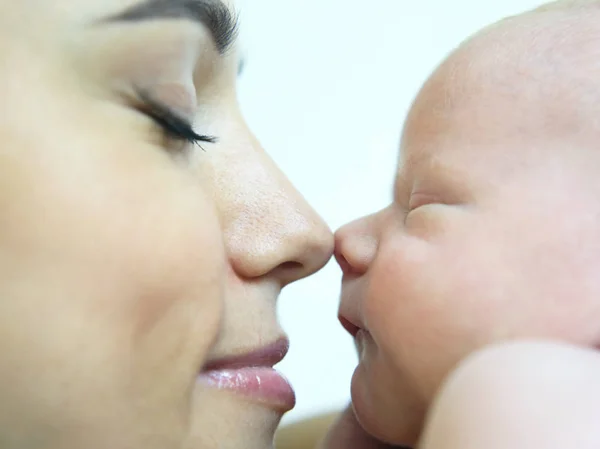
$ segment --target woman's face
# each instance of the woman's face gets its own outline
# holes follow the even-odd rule
[[[230,5],[196,0],[25,1],[0,3],[1,98],[0,221],[0,446],[4,448],[40,447],[179,448],[262,448],[270,446],[275,426],[290,403],[289,393],[268,368],[283,353],[284,335],[276,321],[275,302],[282,287],[319,269],[330,257],[332,241],[328,228],[280,173],[246,127],[236,104],[235,81],[238,63]],[[264,385],[247,383],[251,375]],[[267,365],[251,370],[245,365]]]

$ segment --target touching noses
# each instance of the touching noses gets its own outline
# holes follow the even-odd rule
[[[341,227],[335,234],[335,249],[334,253],[336,260],[345,276],[359,276],[366,273],[376,255],[378,247],[378,241],[374,232],[373,232],[376,219],[376,215],[371,215],[349,223]]]
[[[222,186],[220,204],[225,242],[232,267],[238,275],[244,278],[256,278],[268,275],[276,279],[283,286],[316,272],[326,264],[333,252],[333,234],[323,220],[308,204],[260,147],[257,143],[254,151],[245,153],[227,164],[230,175],[228,184]]]

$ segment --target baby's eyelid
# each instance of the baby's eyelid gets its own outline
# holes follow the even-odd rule
[[[422,192],[412,192],[410,196],[409,203],[409,210],[412,210],[422,206],[435,203],[441,202],[438,196],[434,194]]]

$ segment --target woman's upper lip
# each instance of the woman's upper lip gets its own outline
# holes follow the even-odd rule
[[[271,367],[283,360],[289,349],[289,340],[286,338],[282,338],[266,346],[237,355],[226,356],[222,358],[210,361],[204,366],[203,371],[227,370],[251,367]]]

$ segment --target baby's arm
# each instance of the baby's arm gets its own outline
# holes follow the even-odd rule
[[[466,359],[449,378],[439,395],[429,415],[427,424],[419,448],[424,449],[562,449],[566,448],[595,449],[600,448],[600,356],[597,352],[566,345],[549,343],[510,343],[489,348]]]

